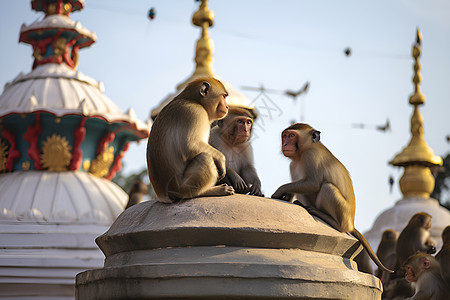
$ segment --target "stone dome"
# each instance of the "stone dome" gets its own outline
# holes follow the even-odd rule
[[[286,299],[380,299],[382,290],[381,283],[376,277],[357,271],[357,266],[353,259],[361,248],[357,240],[344,233],[339,232],[312,216],[302,207],[279,200],[245,195],[235,195],[223,197],[204,197],[168,204],[153,200],[141,203],[124,211],[106,233],[95,240],[106,257],[104,267],[77,274],[76,287],[77,299],[126,299],[181,299],[197,299],[201,297],[208,299]]]

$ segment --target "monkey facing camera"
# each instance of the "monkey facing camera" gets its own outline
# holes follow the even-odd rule
[[[216,182],[224,177],[226,173],[225,157],[221,152],[209,145],[208,141],[212,122],[224,118],[228,112],[228,106],[226,102],[227,91],[221,82],[211,77],[203,77],[190,82],[179,95],[163,108],[154,121],[150,133],[147,146],[147,163],[149,178],[159,201],[169,203],[183,199],[205,196],[224,196],[234,194],[234,188],[225,184],[216,186]]]
[[[364,237],[354,226],[355,208],[355,197],[352,183],[349,173],[342,163],[320,142],[320,131],[316,130],[306,123],[296,123],[285,129],[281,134],[283,155],[291,159],[290,170],[292,182],[280,186],[271,197],[291,202],[298,201],[311,214],[320,218],[336,229],[342,232],[348,232],[355,236],[362,244],[371,258],[380,269],[387,272],[394,273],[382,264]]]
[[[226,161],[226,174],[222,181],[233,187],[237,193],[259,196],[264,196],[261,191],[261,183],[254,166],[253,151],[250,142],[252,128],[255,115],[245,108],[231,107],[227,116],[223,119],[217,121],[217,125],[211,131],[209,142],[212,146],[220,151],[225,155]]]

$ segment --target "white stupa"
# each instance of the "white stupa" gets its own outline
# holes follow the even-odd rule
[[[121,160],[130,142],[148,137],[149,125],[137,120],[132,108],[124,114],[104,93],[103,84],[76,70],[78,50],[95,43],[96,35],[69,18],[69,13],[83,8],[85,2],[80,0],[60,1],[31,0],[32,9],[45,12],[45,17],[28,26],[22,25],[19,41],[33,45],[34,69],[28,74],[20,74],[12,81],[6,84],[0,100],[0,299],[75,299],[75,275],[84,270],[103,266],[104,256],[95,244],[95,238],[106,231],[125,207],[128,196],[121,188],[110,180],[121,167]]]
[[[419,30],[417,30],[417,42],[413,47],[413,56],[415,60],[413,81],[415,88],[415,93],[409,98],[409,103],[414,106],[414,110],[411,120],[411,132],[412,136],[409,144],[389,163],[395,166],[405,167],[405,171],[399,182],[403,198],[396,202],[394,206],[381,213],[376,219],[372,228],[365,235],[367,239],[375,250],[378,246],[383,232],[387,229],[394,229],[400,233],[415,213],[421,212],[425,212],[432,216],[432,227],[430,231],[432,237],[437,243],[437,248],[438,252],[442,244],[441,233],[446,226],[450,225],[450,214],[449,210],[439,204],[437,200],[429,197],[434,188],[435,182],[434,178],[431,173],[430,167],[442,165],[442,158],[435,155],[433,151],[426,143],[424,139],[423,120],[419,110],[419,105],[423,105],[425,101],[425,96],[421,93],[419,85],[421,81],[419,57],[421,52],[421,35]]]

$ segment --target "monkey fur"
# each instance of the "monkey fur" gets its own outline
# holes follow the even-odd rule
[[[148,188],[146,184],[145,184],[140,180],[136,180],[132,185],[129,192],[129,199],[126,207],[124,208],[126,209],[134,205],[142,202],[144,197],[148,192]]]
[[[441,275],[446,284],[448,289],[450,289],[450,225],[443,230],[442,234],[442,238],[443,244],[441,250],[437,253],[435,257],[436,259],[440,264],[441,271]]]
[[[435,242],[430,236],[429,230],[431,227],[431,216],[424,212],[420,212],[413,215],[406,226],[401,232],[398,238],[396,247],[396,251],[398,263],[398,266],[401,267],[406,259],[418,251],[427,253],[431,254],[436,253]]]
[[[237,193],[254,195],[259,196],[264,196],[261,191],[261,183],[254,166],[253,154],[253,150],[249,141],[255,116],[248,109],[237,107],[231,107],[227,116],[223,119],[217,121],[217,125],[211,131],[209,143],[225,155],[227,168],[225,177],[222,181],[233,187]]]
[[[390,229],[386,229],[382,234],[381,240],[378,246],[376,254],[380,260],[386,267],[391,269],[395,269],[397,263],[396,248],[397,241],[399,234],[396,230]],[[376,274],[378,278],[382,279],[383,283],[386,283],[389,279],[389,273],[383,272],[381,269],[377,269]]]
[[[386,268],[379,260],[363,235],[354,227],[355,207],[355,199],[352,182],[349,173],[342,163],[320,142],[320,132],[314,129],[310,125],[302,123],[296,123],[285,129],[282,133],[282,150],[284,155],[291,159],[290,169],[293,182],[285,184],[279,187],[271,197],[289,201],[295,196],[299,198],[300,203],[312,214],[320,218],[341,232],[349,232],[359,240],[371,258],[380,269],[392,273],[393,271]]]
[[[415,282],[415,294],[411,297],[406,299],[415,300],[425,299],[434,300],[448,300],[449,292],[441,276],[439,263],[430,254],[419,252],[407,258],[404,265],[405,271],[405,279],[409,282]]]
[[[192,81],[184,88],[182,92],[163,108],[156,118],[152,126],[147,145],[147,162],[149,178],[159,201],[169,203],[182,199],[186,199],[204,196],[222,196],[234,194],[234,188],[225,184],[215,186],[217,181],[223,178],[226,172],[225,158],[222,153],[208,144],[211,122],[224,118],[228,112],[228,106],[226,102],[227,91],[221,82],[211,77],[202,77]]]

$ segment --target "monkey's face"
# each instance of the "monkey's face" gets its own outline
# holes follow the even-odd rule
[[[234,144],[240,144],[246,142],[250,137],[251,129],[253,124],[253,120],[251,118],[243,116],[237,116],[239,117],[234,117],[229,126],[228,131],[230,135],[234,136]]]
[[[228,110],[229,108],[226,101],[226,98],[228,95],[229,94],[225,92],[217,97],[217,104],[215,112],[215,115],[216,119],[222,119],[228,114]]]
[[[291,158],[295,156],[298,149],[299,137],[298,133],[296,131],[292,130],[284,130],[282,134],[282,149],[283,155],[284,155],[289,158]]]
[[[409,282],[415,282],[417,281],[417,277],[414,271],[414,267],[413,266],[408,264],[409,265],[405,265],[405,279]]]

